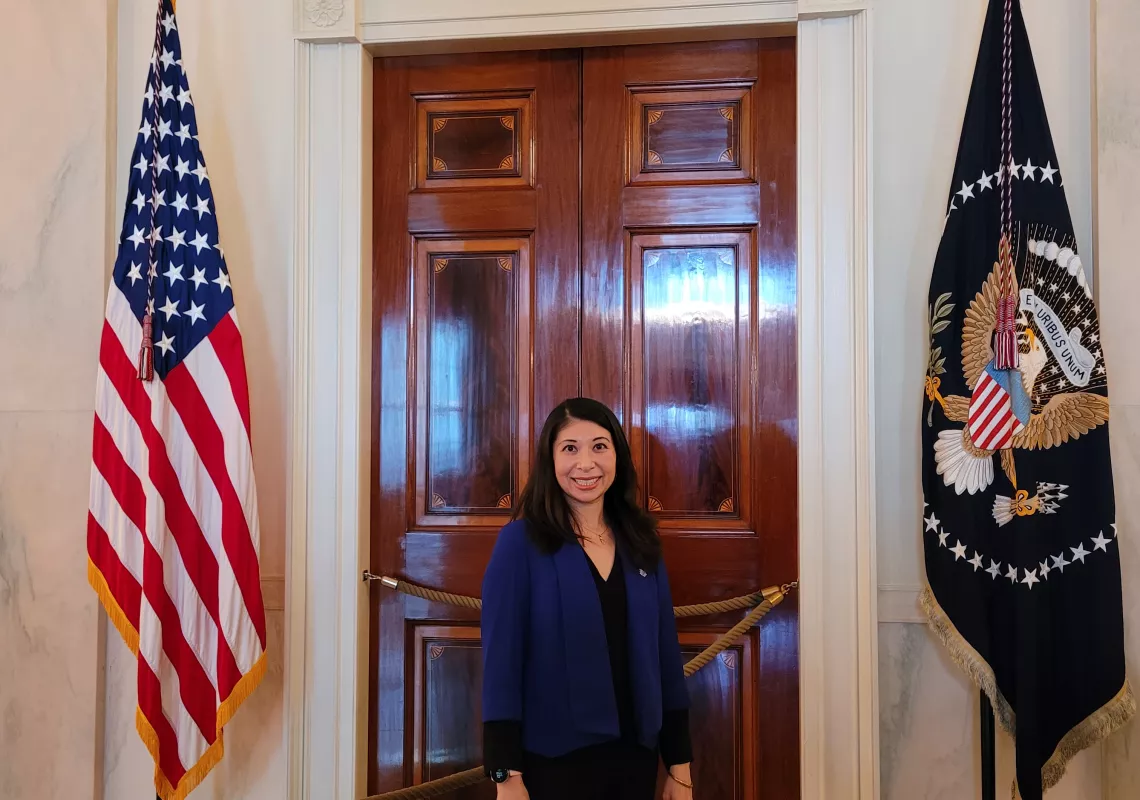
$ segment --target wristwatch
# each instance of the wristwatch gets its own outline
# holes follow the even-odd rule
[[[495,769],[488,772],[488,775],[494,783],[505,783],[511,777],[522,774],[517,771],[505,769]]]

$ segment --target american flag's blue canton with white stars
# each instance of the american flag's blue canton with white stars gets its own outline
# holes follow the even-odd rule
[[[182,66],[180,42],[173,15],[163,16],[159,45],[151,61],[144,98],[142,120],[135,144],[122,233],[113,281],[126,296],[140,324],[147,309],[148,271],[153,271],[153,314],[154,370],[161,378],[178,365],[233,307],[232,292],[220,242],[212,194],[203,156],[199,148],[196,121],[187,78]],[[152,196],[152,169],[156,174],[156,191]]]

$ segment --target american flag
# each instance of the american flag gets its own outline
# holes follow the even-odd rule
[[[121,237],[101,335],[88,524],[89,579],[114,624],[137,657],[137,730],[155,760],[155,787],[162,800],[180,800],[197,786],[223,755],[222,728],[264,676],[266,631],[258,563],[259,531],[250,439],[250,415],[243,349],[206,166],[199,147],[194,107],[185,73],[172,1],[160,0],[139,132],[136,137]]]

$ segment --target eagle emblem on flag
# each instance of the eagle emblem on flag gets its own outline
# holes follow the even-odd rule
[[[1017,328],[1018,356],[1016,368],[998,369],[991,341],[998,312],[999,266],[996,262],[987,280],[970,303],[961,328],[962,371],[971,396],[934,396],[949,421],[963,423],[962,429],[950,428],[939,432],[934,447],[938,475],[959,494],[981,492],[993,484],[995,454],[1011,484],[1018,487],[1014,451],[1056,448],[1107,422],[1109,415],[1108,397],[1083,389],[1103,387],[1105,371],[1100,351],[1090,352],[1081,341],[1098,342],[1099,331],[1083,266],[1072,248],[1030,239],[1025,241],[1022,272],[1035,287],[1014,291],[1021,299]],[[1020,517],[1033,513],[1041,507],[1025,494],[1017,509]],[[995,517],[1000,521],[1006,507],[995,504]],[[1047,343],[1063,340],[1055,349]]]

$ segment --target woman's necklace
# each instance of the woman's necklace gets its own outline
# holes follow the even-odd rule
[[[590,543],[599,546],[604,546],[610,536],[609,528],[604,526],[599,531],[588,531],[584,529],[582,531],[583,538]]]

